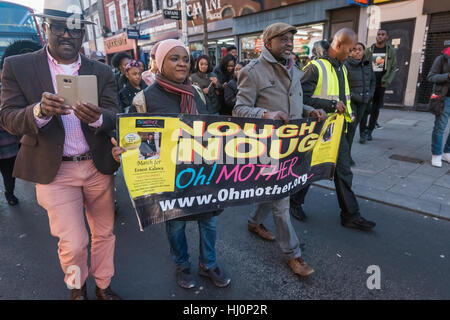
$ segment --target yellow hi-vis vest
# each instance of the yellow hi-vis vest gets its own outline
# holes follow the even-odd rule
[[[314,92],[311,98],[318,98],[328,100],[332,100],[339,101],[339,83],[337,75],[333,67],[329,61],[325,59],[317,59],[310,62],[315,65],[319,73],[318,81]],[[350,123],[353,121],[354,117],[351,106],[351,99],[346,67],[342,65],[344,75],[345,87],[346,107],[345,116],[345,120]]]

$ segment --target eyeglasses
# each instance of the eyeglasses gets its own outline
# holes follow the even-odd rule
[[[56,36],[60,37],[62,36],[67,32],[70,38],[78,39],[82,37],[83,31],[83,29],[68,28],[62,25],[58,25],[50,24],[46,22],[46,23],[49,27],[51,32]]]

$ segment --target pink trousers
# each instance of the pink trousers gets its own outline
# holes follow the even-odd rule
[[[115,237],[113,233],[114,219],[114,181],[112,175],[103,175],[96,169],[92,160],[76,162],[63,161],[55,179],[48,185],[36,184],[36,193],[38,202],[48,213],[51,234],[59,239],[58,246],[58,253],[61,265],[65,275],[64,281],[72,288],[84,284],[88,275],[88,252],[89,236],[84,217],[84,208],[91,235],[91,248],[90,271],[96,282],[97,286],[103,289],[108,287],[114,272],[114,260]]]

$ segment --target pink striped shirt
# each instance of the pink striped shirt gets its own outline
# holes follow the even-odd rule
[[[61,116],[65,131],[65,139],[63,153],[64,156],[72,156],[84,154],[90,150],[81,127],[81,123],[72,110],[70,114]],[[54,89],[57,95],[56,76],[57,74],[78,75],[79,69],[81,65],[81,57],[79,54],[78,60],[74,63],[70,65],[61,65],[51,56],[47,47],[47,56]],[[36,122],[39,128],[41,128],[47,124],[51,119],[51,117],[47,119],[42,119],[35,117]],[[97,128],[101,126],[103,122],[102,114],[99,120],[89,125],[95,128]]]

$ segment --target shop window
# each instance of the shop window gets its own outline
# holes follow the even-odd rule
[[[241,12],[240,14],[241,16],[244,15],[250,14],[255,12],[255,10],[253,8],[249,7],[244,7]]]
[[[122,0],[120,3],[120,12],[121,16],[122,28],[125,28],[129,26],[129,16],[127,0]]]
[[[154,1],[156,2],[156,11],[158,11],[162,9],[162,0],[158,0]]]
[[[93,27],[94,26],[90,25],[85,26],[87,27],[88,35],[88,40],[92,40],[95,39],[93,31]],[[91,21],[91,19],[87,18],[86,19],[86,20]]]
[[[117,19],[116,11],[114,3],[108,9],[110,21],[111,31],[114,32],[118,30],[118,26]]]
[[[234,12],[232,8],[230,7],[225,8],[222,12],[222,19],[233,18],[234,16]]]
[[[95,14],[93,18],[95,24],[94,27],[95,33],[95,37],[97,38],[101,37],[102,34],[101,29],[101,25],[100,21],[99,16],[98,14]]]

